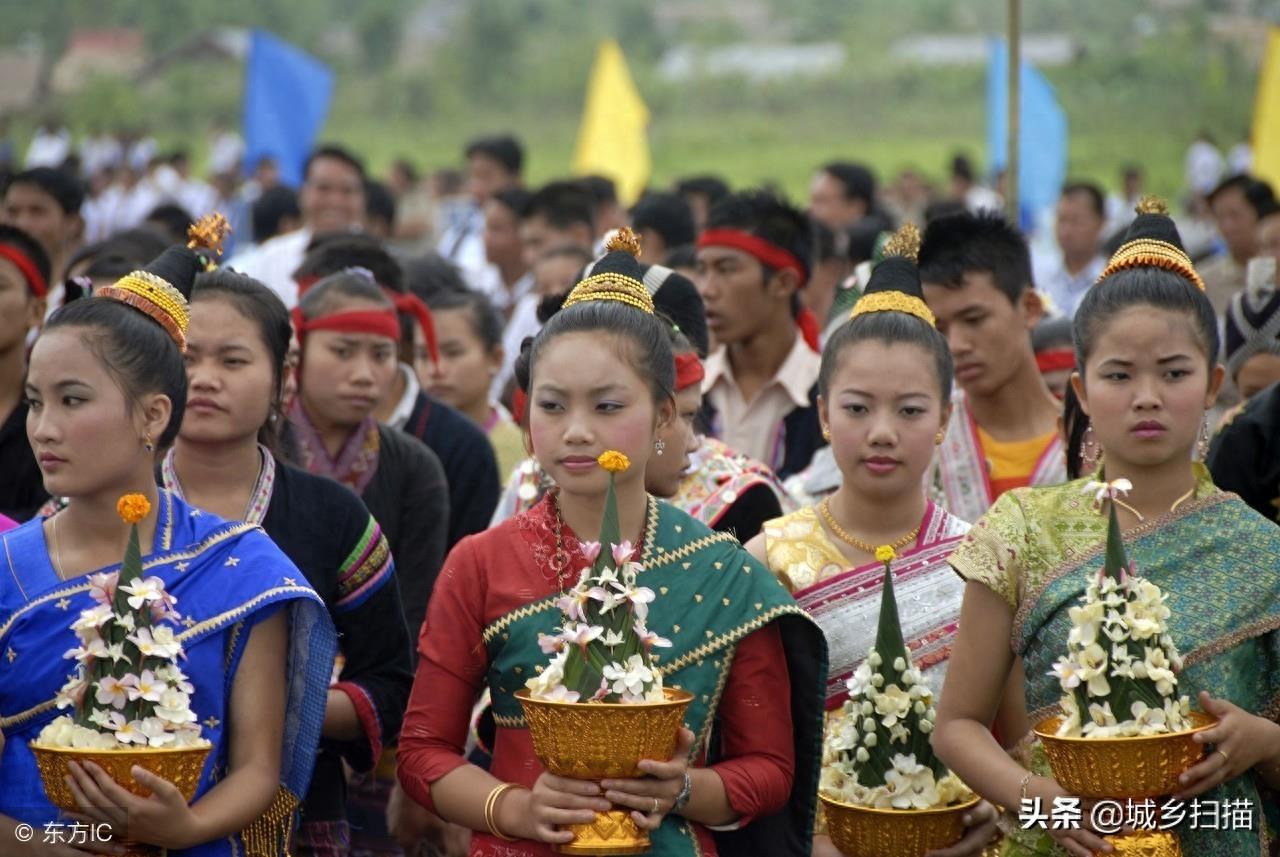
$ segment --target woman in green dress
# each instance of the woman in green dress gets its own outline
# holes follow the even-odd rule
[[[1254,829],[1192,829],[1190,821],[1176,828],[1184,854],[1200,857],[1256,857],[1267,853],[1268,836],[1261,791],[1280,782],[1280,592],[1280,531],[1235,496],[1216,490],[1206,470],[1191,458],[1222,380],[1216,318],[1164,206],[1144,203],[1123,244],[1078,310],[1074,323],[1078,371],[1071,380],[1101,452],[1106,480],[1128,479],[1134,488],[1125,500],[1114,500],[1129,554],[1140,572],[1168,594],[1171,636],[1185,657],[1178,690],[1221,722],[1195,739],[1212,747],[1204,759],[1181,776],[1178,800],[1250,800],[1255,810]],[[1026,701],[1032,724],[1054,711],[1061,691],[1051,665],[1065,651],[1071,623],[1068,613],[1101,563],[1107,525],[1078,480],[1057,487],[1017,489],[999,498],[949,560],[967,581],[958,634],[942,696],[934,745],[946,763],[987,800],[1010,808],[1037,797],[1046,809],[1068,793],[1054,780],[1035,745],[1024,741],[1021,764],[1000,749],[987,730],[1013,657],[1020,655],[1026,666]],[[1093,830],[1016,831],[1004,847],[1006,855],[1111,853],[1113,849]]]

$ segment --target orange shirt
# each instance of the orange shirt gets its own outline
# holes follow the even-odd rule
[[[989,468],[988,473],[993,501],[1005,492],[1014,488],[1028,486],[1036,467],[1047,448],[1057,436],[1056,431],[1032,439],[1012,441],[998,441],[981,428],[977,428],[980,443]]]

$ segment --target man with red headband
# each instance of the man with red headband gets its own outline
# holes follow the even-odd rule
[[[749,191],[728,196],[709,212],[706,228],[698,240],[699,289],[706,306],[708,329],[720,348],[708,358],[703,388],[711,415],[710,432],[735,449],[768,466],[783,478],[804,468],[822,442],[813,394],[820,363],[817,320],[802,309],[798,294],[808,281],[811,270],[812,230],[804,214],[765,191]]]
[[[23,397],[27,335],[43,318],[50,274],[50,262],[40,243],[27,233],[13,226],[0,225],[0,514],[22,522],[32,517],[48,496],[44,489],[42,475],[28,441],[26,430],[27,407]]]

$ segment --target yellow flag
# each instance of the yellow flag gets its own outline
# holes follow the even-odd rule
[[[598,174],[614,179],[620,203],[629,207],[639,198],[649,178],[651,165],[646,132],[649,115],[648,110],[628,70],[624,56],[616,40],[606,40],[600,45],[588,84],[583,116],[573,162],[575,174]]]
[[[1267,180],[1274,187],[1280,187],[1280,27],[1272,27],[1268,39],[1268,45],[1259,80],[1256,100],[1252,133],[1252,147],[1254,162],[1253,172],[1257,177]]]

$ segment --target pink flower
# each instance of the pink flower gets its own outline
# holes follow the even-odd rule
[[[577,691],[570,690],[562,684],[560,684],[551,689],[551,691],[540,698],[551,701],[566,702],[574,703],[579,701],[580,695]]]
[[[109,605],[113,602],[116,590],[118,579],[117,573],[104,574],[99,573],[89,576],[90,586],[89,593],[92,599],[100,604]]]
[[[638,587],[634,583],[621,588],[621,597],[625,600],[630,601],[634,606],[636,616],[641,620],[647,619],[647,605],[655,600],[655,594],[652,589],[645,587]]]
[[[150,612],[153,623],[168,620],[176,621],[181,618],[180,614],[174,609],[177,602],[176,597],[162,590],[159,597],[150,604]]]
[[[646,628],[642,621],[637,620],[634,625],[634,629],[646,650],[656,646],[661,648],[672,647],[672,642],[668,639],[662,637]]]
[[[541,649],[544,654],[553,654],[562,651],[566,645],[565,639],[559,635],[548,635],[539,633],[538,642]]]
[[[586,603],[590,598],[587,592],[575,589],[562,596],[556,603],[558,608],[569,619],[581,622],[586,620],[585,609]]]
[[[612,555],[616,566],[621,567],[628,562],[634,552],[634,548],[632,544],[628,539],[620,544],[612,545]]]
[[[607,613],[625,600],[615,592],[600,586],[590,588],[587,593],[588,597],[601,603],[600,609],[602,613]]]
[[[580,547],[584,557],[589,564],[593,564],[601,551],[601,543],[597,541],[586,541],[581,543]]]
[[[609,683],[607,679],[602,678],[601,685],[594,695],[592,696],[590,701],[601,701],[609,694]]]
[[[591,626],[584,623],[579,623],[574,627],[564,629],[563,639],[567,643],[577,645],[585,652],[586,646],[605,632],[602,626]]]

